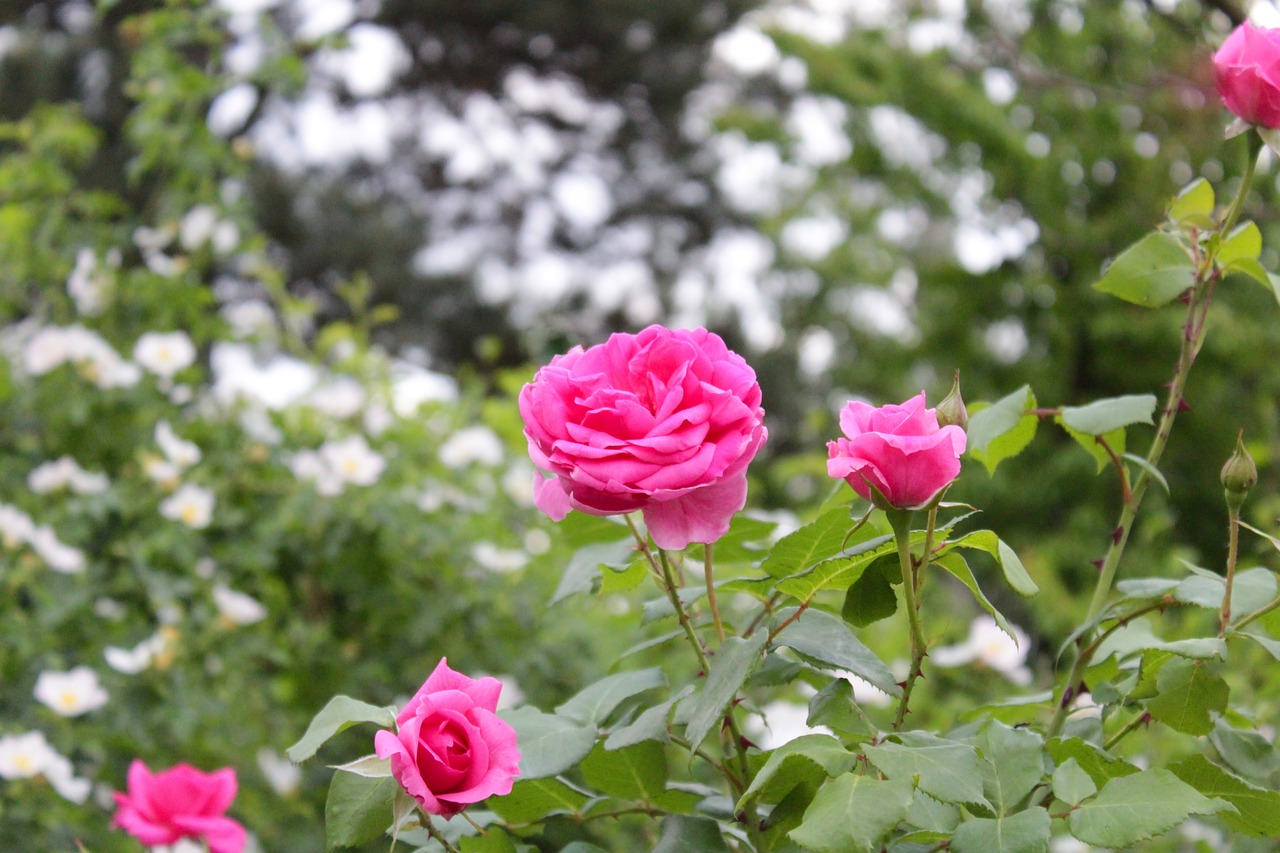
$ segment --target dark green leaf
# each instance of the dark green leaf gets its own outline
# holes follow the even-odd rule
[[[780,800],[795,787],[804,782],[820,783],[827,778],[838,776],[851,770],[856,762],[856,756],[848,751],[838,740],[828,735],[812,734],[796,738],[771,752],[767,760],[737,803],[735,811],[751,809],[757,801],[775,802]]]
[[[325,822],[326,844],[329,849],[358,846],[381,836],[391,827],[395,794],[400,788],[397,782],[390,778],[370,778],[348,773],[337,773],[331,781],[325,808]]]
[[[1048,811],[1041,807],[1033,807],[1007,817],[999,817],[995,819],[971,819],[960,824],[956,829],[949,849],[958,853],[1043,853],[1047,851],[1051,828],[1051,820]]]
[[[666,686],[666,677],[660,668],[655,668],[619,673],[605,677],[587,687],[556,708],[557,715],[571,718],[590,726],[600,726],[620,703],[631,697],[650,689]]]
[[[596,728],[582,725],[576,720],[556,715],[543,713],[532,707],[521,707],[499,715],[515,729],[521,756],[520,767],[522,779],[527,780],[554,776],[571,768],[590,752],[596,740]]]
[[[788,835],[791,839],[814,853],[872,853],[904,817],[912,802],[912,785],[909,779],[882,781],[848,772],[822,786],[806,811],[802,823]]]
[[[1088,800],[1072,811],[1068,819],[1070,830],[1075,837],[1089,844],[1112,848],[1124,848],[1167,831],[1192,814],[1212,814],[1232,807],[1223,801],[1207,798],[1166,770],[1156,769],[1109,780],[1093,799]]]
[[[732,636],[720,646],[711,664],[711,668],[701,692],[694,697],[691,715],[686,731],[686,738],[697,747],[721,718],[730,702],[734,699],[746,678],[760,661],[768,639],[767,632],[760,631],[747,640]]]
[[[1094,284],[1094,288],[1132,303],[1149,307],[1158,307],[1174,300],[1194,284],[1194,268],[1186,249],[1177,237],[1163,232],[1156,232],[1147,235],[1123,251],[1109,266],[1101,279]]]
[[[780,581],[777,585],[778,590],[801,601],[807,601],[818,591],[827,588],[844,588],[857,580],[871,564],[881,556],[894,551],[893,536],[886,534],[867,539],[849,547],[830,558],[819,562],[809,569]]]
[[[728,848],[724,840],[717,822],[704,818],[676,815],[663,819],[662,832],[657,844],[653,849],[653,853],[728,853]]]
[[[1213,728],[1211,712],[1225,712],[1230,689],[1221,677],[1209,671],[1209,665],[1203,661],[1178,658],[1171,660],[1162,667],[1156,677],[1158,695],[1147,702],[1147,709],[1155,719],[1180,732],[1196,735],[1208,734]]]
[[[775,639],[775,644],[789,647],[804,657],[835,668],[852,672],[883,691],[895,696],[901,693],[895,677],[885,664],[851,632],[842,620],[822,611],[810,609],[789,625]],[[782,623],[796,611],[792,607],[778,612],[774,622]]]
[[[1109,780],[1141,772],[1136,766],[1112,756],[1093,744],[1075,737],[1051,739],[1045,747],[1056,764],[1060,765],[1073,758],[1098,786],[1106,784]]]
[[[842,607],[841,616],[844,621],[855,627],[861,628],[892,616],[897,610],[897,596],[885,574],[876,567],[871,565],[848,589]]]
[[[664,746],[654,741],[646,741],[619,749],[606,750],[601,743],[581,762],[580,768],[586,782],[603,793],[624,799],[651,800],[664,792],[667,780],[667,768]]]
[[[345,696],[340,695],[332,698],[313,719],[301,739],[285,751],[292,762],[300,762],[314,755],[321,745],[336,734],[358,723],[372,722],[384,728],[393,728],[395,724],[396,709],[379,707]]]
[[[846,678],[834,678],[831,683],[817,693],[809,700],[808,726],[825,726],[841,734],[862,738],[875,736],[877,732],[859,711],[853,692],[852,684]]]
[[[1212,763],[1202,755],[1193,755],[1168,768],[1179,778],[1206,796],[1223,799],[1235,807],[1237,813],[1223,812],[1218,817],[1229,827],[1244,834],[1256,837],[1280,837],[1280,792],[1256,786]]]

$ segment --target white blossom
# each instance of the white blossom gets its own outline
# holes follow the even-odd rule
[[[268,613],[266,608],[252,596],[231,589],[225,585],[219,584],[214,586],[212,594],[215,607],[222,618],[233,625],[242,626],[253,624],[265,618]]]
[[[167,459],[153,456],[146,456],[143,460],[143,469],[148,478],[167,488],[175,488],[181,476],[181,469]]]
[[[0,539],[7,548],[13,549],[25,544],[29,543],[35,531],[35,525],[31,517],[20,509],[8,504],[0,503]]]
[[[155,375],[166,378],[171,378],[177,373],[193,364],[196,356],[196,349],[190,337],[181,330],[170,332],[148,332],[139,337],[134,347],[133,358],[141,366]]]
[[[183,248],[189,251],[196,250],[208,242],[218,221],[217,211],[209,205],[201,204],[193,207],[182,217],[178,227],[179,240]]]
[[[0,778],[9,779],[32,778],[42,773],[56,752],[49,744],[41,731],[30,731],[19,734],[11,734],[0,736]]]
[[[975,619],[971,624],[968,638],[961,644],[936,648],[930,651],[930,660],[936,665],[946,667],[957,666],[974,662],[1000,673],[1019,685],[1030,684],[1031,672],[1025,665],[1030,640],[1025,633],[1015,626],[1010,626],[1013,632],[1012,637],[999,627],[992,616],[984,614]]]
[[[342,376],[311,390],[301,402],[335,419],[344,419],[352,416],[361,411],[367,401],[367,395],[363,386],[356,380],[350,377]]]
[[[43,494],[67,488],[77,494],[90,494],[104,492],[109,486],[109,480],[104,474],[85,472],[71,456],[63,456],[58,459],[43,463],[30,472],[27,479],[28,487],[37,494]]]
[[[161,420],[156,425],[154,433],[154,439],[167,460],[179,469],[185,469],[198,463],[202,457],[199,447],[192,442],[180,438],[173,430],[167,420]]]
[[[345,439],[327,442],[319,448],[319,454],[332,473],[345,482],[366,486],[372,485],[378,481],[386,466],[384,457],[369,447],[363,436],[354,435]]]
[[[761,717],[748,717],[746,723],[749,736],[764,750],[775,749],[803,735],[812,734],[834,735],[826,726],[809,726],[807,721],[809,712],[806,704],[783,700],[778,700],[765,705],[760,709]]]
[[[101,684],[96,673],[86,666],[78,666],[67,672],[43,671],[37,678],[34,689],[34,695],[36,699],[60,715],[66,717],[78,716],[101,707],[107,702],[108,694]]]
[[[159,509],[163,516],[178,521],[194,529],[201,529],[207,527],[211,521],[216,498],[211,490],[191,483],[185,483],[161,503]]]
[[[474,560],[482,567],[490,571],[500,573],[508,573],[524,568],[529,560],[527,554],[520,550],[512,549],[504,549],[491,542],[481,542],[474,545],[471,552]]]
[[[104,659],[111,668],[124,674],[137,674],[149,667],[157,655],[166,649],[167,643],[163,632],[158,632],[139,643],[131,649],[109,646],[104,649]]]
[[[28,540],[32,548],[53,570],[66,574],[77,574],[85,569],[86,559],[83,552],[62,542],[57,536],[53,528],[47,525],[42,525],[34,528]]]
[[[23,367],[29,375],[38,376],[49,372],[64,364],[74,364],[83,376],[102,389],[133,386],[141,378],[138,366],[125,360],[99,335],[81,326],[73,325],[64,327],[51,326],[40,329],[27,340],[23,350]]]
[[[485,426],[471,426],[458,430],[441,444],[439,451],[439,459],[442,464],[451,469],[461,469],[476,463],[496,467],[502,464],[504,457],[504,449],[501,439],[493,430]]]
[[[298,480],[311,483],[320,495],[333,496],[342,493],[344,486],[342,478],[335,473],[320,454],[313,450],[303,449],[289,456],[286,462],[291,471]]]
[[[48,758],[42,772],[45,778],[58,794],[69,801],[78,804],[82,804],[87,800],[92,788],[91,780],[75,776],[71,762],[65,757],[55,752]]]
[[[296,792],[300,785],[301,779],[301,769],[291,761],[274,750],[265,747],[258,750],[256,754],[257,763],[270,787],[279,795],[288,796]]]
[[[98,270],[96,258],[92,250],[88,248],[81,248],[77,254],[76,263],[66,283],[66,291],[75,304],[78,312],[83,315],[92,316],[100,314],[105,306],[106,291],[110,280],[106,274]]]

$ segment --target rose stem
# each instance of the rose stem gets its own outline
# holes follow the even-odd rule
[[[460,851],[455,847],[443,836],[436,830],[429,815],[422,824],[428,835],[439,843],[447,853],[460,853]]]
[[[916,582],[916,570],[910,547],[910,526],[914,513],[909,510],[888,510],[886,514],[894,531],[903,580],[903,589],[910,631],[911,651],[911,663],[893,725],[895,731],[901,730],[908,712],[909,699],[915,683],[921,673],[921,665],[926,652],[926,645],[920,621]]]
[[[721,642],[725,641],[726,635],[719,612],[713,578],[713,543],[705,543],[704,548],[704,571],[709,605],[718,637]]]
[[[1231,617],[1231,600],[1233,589],[1234,576],[1238,557],[1238,549],[1240,514],[1240,506],[1230,506],[1228,531],[1229,537],[1225,581],[1225,590],[1220,615],[1220,626],[1219,637],[1224,637]]]

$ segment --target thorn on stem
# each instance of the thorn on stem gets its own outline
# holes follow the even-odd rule
[[[1090,562],[1096,569],[1101,570],[1105,562],[1105,558],[1099,558]]]
[[[1075,697],[1075,692],[1073,688],[1067,687],[1064,691],[1060,705],[1067,708]]]
[[[1180,413],[1183,412],[1192,411],[1192,407],[1185,398],[1179,398],[1178,410]]]
[[[1111,539],[1114,545],[1119,543],[1123,535],[1123,526],[1116,526],[1111,533]]]

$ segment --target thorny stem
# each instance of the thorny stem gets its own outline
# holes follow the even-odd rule
[[[1225,590],[1220,615],[1220,626],[1219,637],[1225,636],[1231,617],[1231,602],[1235,570],[1237,565],[1240,516],[1239,506],[1229,507],[1229,519],[1228,532],[1229,536],[1225,580]]]
[[[447,853],[460,853],[460,851],[449,842],[434,826],[429,817],[421,823],[428,835],[440,844]]]
[[[713,543],[706,543],[704,547],[704,570],[708,601],[716,631],[720,642],[725,642],[726,635],[723,625],[717,603],[713,577]]]
[[[1104,744],[1104,750],[1109,751],[1126,736],[1142,726],[1148,724],[1151,718],[1149,713],[1144,711],[1139,713],[1122,728],[1107,739]]]
[[[710,672],[710,665],[705,650],[679,597],[671,563],[665,551],[659,549],[658,554],[659,562],[663,577],[663,587],[676,613],[678,620],[695,652],[704,675]]]
[[[910,527],[913,512],[904,510],[891,510],[886,514],[893,528],[903,577],[903,588],[910,633],[911,655],[910,669],[903,685],[903,692],[899,702],[893,726],[894,731],[900,731],[907,715],[910,696],[916,681],[921,676],[921,665],[927,651],[919,614],[919,601],[917,595],[916,566],[911,554]]]
[[[659,583],[660,587],[662,584],[662,572],[657,560],[648,544],[647,537],[641,533],[631,514],[627,514],[623,516],[637,543],[638,548],[646,559],[651,573]]]

